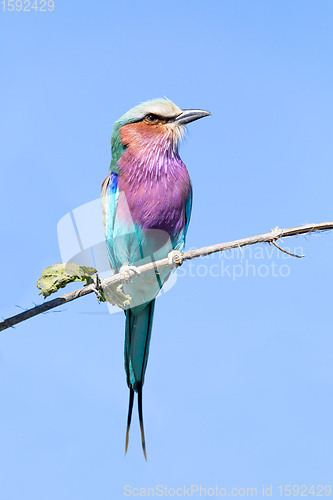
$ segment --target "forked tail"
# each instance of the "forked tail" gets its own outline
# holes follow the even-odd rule
[[[127,383],[130,390],[125,447],[125,455],[128,449],[129,437],[134,398],[134,390],[138,395],[138,411],[141,435],[142,447],[145,458],[147,461],[143,420],[142,399],[142,390],[149,351],[149,347],[154,310],[155,300],[153,300],[144,307],[140,306],[135,308],[126,310],[125,349],[125,367],[127,378]]]
[[[145,438],[143,421],[142,398],[142,388],[138,388],[137,392],[138,394],[138,411],[140,428],[143,453],[147,462],[146,448],[145,443]],[[131,422],[132,413],[134,398],[134,390],[130,388],[129,406],[128,410],[128,414],[126,434],[125,451],[125,456],[128,448],[129,438],[129,434]]]

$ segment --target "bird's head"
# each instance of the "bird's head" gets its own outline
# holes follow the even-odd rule
[[[208,111],[193,109],[181,109],[168,99],[159,98],[142,103],[136,106],[123,115],[115,124],[111,140],[112,155],[111,170],[116,170],[116,165],[122,154],[127,148],[131,148],[133,153],[140,155],[145,154],[149,155],[152,148],[158,148],[166,152],[169,150],[178,151],[178,145],[185,132],[185,126],[189,123],[205,116],[211,115]]]

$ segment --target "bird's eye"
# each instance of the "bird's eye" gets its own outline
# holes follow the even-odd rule
[[[153,114],[150,114],[146,115],[145,119],[146,123],[153,124],[157,123],[159,121],[159,117],[157,115]]]

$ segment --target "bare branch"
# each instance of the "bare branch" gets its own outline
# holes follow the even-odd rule
[[[310,233],[329,230],[333,230],[333,222],[325,222],[327,223],[311,224],[292,228],[282,229],[276,228],[268,233],[220,244],[213,245],[181,254],[184,261],[239,247],[261,243],[273,243],[280,238],[295,236]],[[95,292],[98,287],[104,287],[122,282],[122,277],[119,273],[99,282],[99,284],[96,288],[96,282],[77,290],[34,307],[5,320],[0,323],[0,332],[30,318],[83,296]],[[161,269],[170,266],[169,258],[165,258],[158,261],[146,264],[137,268],[141,274],[156,269]],[[296,255],[292,256],[301,257]],[[280,250],[284,250],[279,247]]]

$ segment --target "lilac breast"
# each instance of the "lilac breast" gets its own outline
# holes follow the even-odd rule
[[[167,232],[171,237],[176,236],[184,230],[186,223],[185,211],[191,188],[188,172],[177,151],[168,151],[161,155],[151,156],[147,159],[134,156],[128,149],[122,156],[118,163],[119,167],[119,189],[124,192],[126,197],[133,221],[144,229],[157,229]]]

